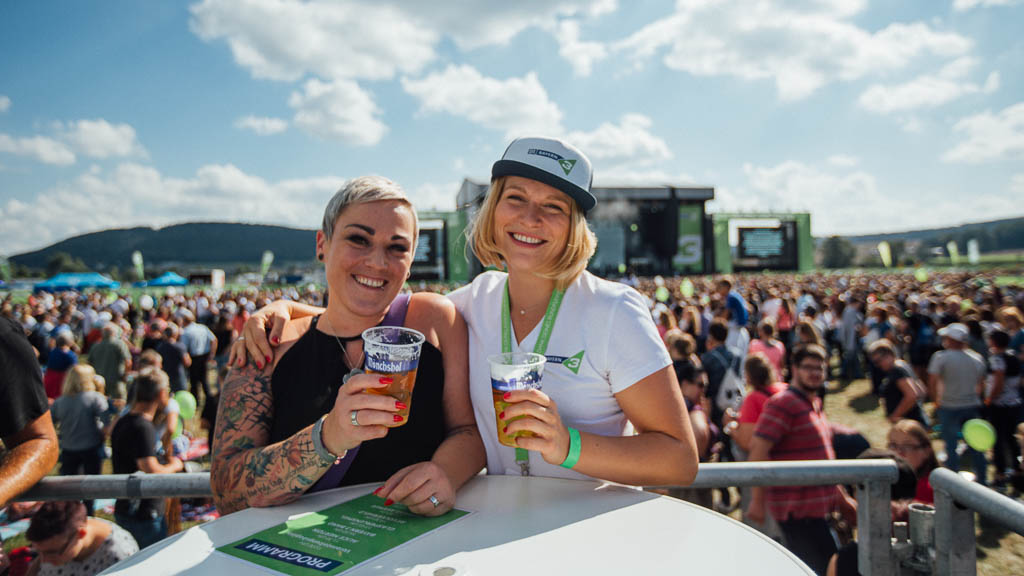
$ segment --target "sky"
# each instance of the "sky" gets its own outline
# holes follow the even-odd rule
[[[419,209],[453,210],[462,179],[488,180],[491,165],[516,136],[542,134],[566,138],[585,152],[594,164],[596,185],[702,185],[716,188],[708,211],[810,211],[815,236],[918,229],[1024,215],[1024,0],[676,0],[364,1],[215,0],[158,2],[3,2],[0,9],[0,255],[19,254],[79,234],[112,228],[226,221],[317,228],[327,201],[347,178],[381,174],[401,183]]]

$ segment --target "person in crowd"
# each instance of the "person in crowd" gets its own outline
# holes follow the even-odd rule
[[[214,361],[217,351],[218,341],[212,330],[204,324],[195,321],[194,314],[186,309],[183,314],[183,328],[181,334],[181,342],[186,349],[190,361],[188,375],[192,394],[198,401],[200,397],[199,393],[201,388],[204,398],[211,396],[211,389],[208,381],[210,368]]]
[[[3,316],[0,320],[0,438],[5,449],[0,456],[0,508],[4,508],[16,497],[28,489],[53,469],[58,459],[58,441],[44,389],[41,372],[34,353],[20,324]]]
[[[213,328],[213,332],[217,340],[216,351],[214,358],[217,371],[217,378],[218,390],[226,375],[227,368],[230,351],[230,347],[237,335],[232,325],[232,318],[229,312],[221,310],[217,317]]]
[[[700,365],[688,357],[673,362],[673,369],[679,383],[697,447],[697,453],[701,462],[711,461],[712,448],[719,431],[711,424],[707,415],[710,404],[704,395],[707,379]],[[673,488],[666,491],[669,495],[713,510],[713,494],[711,489]]]
[[[769,317],[758,323],[757,330],[758,334],[758,338],[751,341],[749,349],[749,354],[762,354],[771,362],[776,374],[781,376],[784,372],[785,352],[785,347],[780,341],[775,339],[775,327],[773,322]]]
[[[671,309],[662,309],[658,316],[658,323],[657,327],[659,335],[666,344],[667,346],[667,338],[669,334],[674,334],[680,332],[675,316]]]
[[[54,339],[54,345],[49,351],[46,369],[43,379],[47,397],[51,402],[59,396],[68,370],[78,362],[78,357],[74,349],[75,345],[72,333],[68,331],[60,331]]]
[[[993,330],[989,336],[990,351],[984,403],[987,419],[996,430],[996,441],[993,447],[993,463],[995,470],[994,486],[1003,489],[1016,467],[1012,465],[1020,451],[1014,436],[1017,424],[1021,421],[1021,361],[1009,348],[1010,338],[1007,332],[1000,330]]]
[[[912,368],[898,356],[891,342],[886,339],[880,339],[871,344],[868,349],[870,359],[880,373],[882,382],[880,392],[883,399],[885,412],[889,422],[894,423],[904,418],[915,420],[929,426],[921,404],[925,391],[924,386],[918,381]]]
[[[93,366],[97,374],[103,377],[107,386],[110,390],[110,397],[113,403],[119,407],[124,407],[127,396],[127,389],[125,375],[132,369],[132,356],[127,344],[121,337],[121,328],[109,321],[102,328],[103,339],[91,348],[88,357],[89,364]]]
[[[839,338],[842,351],[842,378],[848,382],[861,377],[863,372],[860,362],[860,334],[862,319],[861,311],[863,304],[859,299],[854,298],[846,302],[840,321]]]
[[[93,389],[93,383],[97,376],[95,371],[91,366],[84,364],[77,364],[70,369],[65,380],[62,395],[54,401],[51,407],[52,421],[58,426],[61,452],[61,475],[97,475],[101,473],[102,462],[105,456],[104,443],[105,439],[104,428],[108,407],[107,398]],[[89,516],[93,511],[93,500],[86,500],[85,505]]]
[[[672,362],[683,360],[689,360],[695,365],[700,365],[700,361],[699,357],[696,353],[697,345],[692,335],[688,333],[669,334],[667,345]]]
[[[706,339],[704,322],[701,316],[700,309],[696,306],[691,305],[685,307],[683,314],[683,324],[680,328],[692,337],[696,344],[695,352],[700,355],[705,349]]]
[[[139,546],[130,533],[114,523],[88,515],[85,507],[80,501],[51,501],[44,504],[34,515],[25,536],[38,555],[29,567],[28,576],[92,576],[99,573],[139,551]]]
[[[934,503],[934,493],[929,481],[930,473],[939,466],[928,431],[921,423],[915,420],[903,419],[894,423],[887,434],[887,448],[904,458],[913,468],[917,478],[917,482],[913,498],[914,501],[929,504]]]
[[[179,340],[179,327],[173,323],[168,323],[163,333],[164,339],[157,345],[156,350],[161,356],[163,369],[169,377],[172,394],[182,390],[187,390],[186,369],[192,366],[192,360],[185,347]]]
[[[156,350],[163,339],[163,333],[166,326],[166,322],[158,318],[149,323],[148,325],[140,347],[142,351],[151,350]]]
[[[712,322],[708,327],[707,344],[707,351],[700,358],[708,379],[707,396],[712,402],[710,417],[713,423],[721,426],[724,410],[715,401],[718,396],[718,392],[729,371],[739,373],[741,361],[725,344],[728,333],[728,325],[723,321],[719,319]]]
[[[822,346],[811,344],[796,347],[792,356],[792,378],[789,387],[766,402],[752,439],[749,460],[833,460],[832,432],[817,391],[825,382],[826,354]],[[827,519],[837,506],[847,518],[855,519],[855,505],[841,486],[761,487],[754,489],[748,515],[754,522],[763,522],[766,508],[779,525],[785,546],[818,574],[824,574],[831,557],[838,549],[838,541]]]
[[[999,316],[1004,329],[1010,337],[1010,341],[1008,345],[1008,350],[1017,356],[1020,360],[1024,361],[1024,316],[1018,308],[1014,306],[1007,306],[999,310]]]
[[[506,272],[490,271],[476,277],[472,283],[448,295],[466,319],[470,333],[470,385],[477,424],[486,447],[488,473],[600,479],[635,485],[687,485],[695,478],[698,459],[692,429],[680,416],[685,408],[666,346],[662,343],[645,299],[629,286],[600,279],[585,270],[596,248],[596,238],[588,226],[585,213],[597,203],[590,190],[592,170],[589,160],[575,147],[554,138],[521,138],[513,141],[492,169],[492,184],[468,235],[474,253],[484,265],[505,268]],[[516,438],[518,450],[498,443],[487,356],[504,351],[543,351],[550,359],[543,374],[544,389],[508,392],[503,399],[511,405],[503,411],[509,433],[531,432],[535,436]],[[244,344],[269,357],[263,318],[246,331]],[[287,303],[265,316],[288,316]]]
[[[945,466],[957,472],[961,466],[957,449],[958,435],[965,421],[980,417],[981,401],[987,369],[985,363],[979,355],[968,347],[969,332],[962,323],[951,323],[938,331],[944,349],[934,354],[929,364],[929,388],[933,391],[942,436],[946,451]],[[968,452],[972,455],[977,481],[984,484],[986,480],[986,455],[969,447]]]
[[[415,211],[400,186],[387,179],[374,176],[350,180],[328,203],[316,241],[316,257],[324,263],[330,297],[324,313],[290,323],[273,362],[268,354],[230,373],[221,392],[212,451],[211,483],[219,512],[227,513],[247,507],[285,504],[310,491],[366,482],[386,482],[376,493],[389,505],[398,501],[419,515],[439,515],[453,508],[456,490],[484,466],[484,450],[474,420],[467,379],[465,322],[451,301],[435,294],[398,295],[412,264],[418,229]],[[363,359],[361,333],[382,323],[413,328],[425,334],[408,422],[398,412],[407,406],[386,395],[362,393],[388,386],[391,378],[360,373]]]
[[[989,356],[989,345],[981,322],[975,317],[970,317],[964,319],[964,324],[968,330],[968,348],[976,353],[987,363]]]
[[[915,299],[908,302],[907,318],[905,324],[909,342],[909,360],[919,381],[927,382],[927,365],[935,349],[936,328],[933,317],[922,312],[919,300]]]
[[[166,404],[170,393],[169,379],[164,372],[154,369],[146,369],[138,374],[135,380],[135,397],[130,412],[120,418],[115,425],[111,434],[112,466],[114,474],[130,474],[140,471],[150,474],[167,474],[179,472],[184,468],[183,462],[172,455],[167,455],[165,464],[158,461],[156,449],[158,438],[152,422],[161,406]],[[118,499],[115,504],[115,521],[133,536],[141,549],[167,536],[167,522],[165,514],[165,502],[163,498],[137,499]]]

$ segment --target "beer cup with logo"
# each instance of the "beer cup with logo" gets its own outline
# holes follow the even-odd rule
[[[379,326],[363,331],[365,367],[367,373],[385,376],[392,379],[392,383],[385,388],[367,388],[366,393],[392,396],[396,401],[404,403],[406,407],[398,412],[404,419],[394,426],[404,425],[408,420],[412,402],[412,397],[422,346],[425,339],[423,334],[415,330],[403,327]]]
[[[509,423],[524,416],[503,420],[500,416],[510,404],[502,398],[505,393],[516,390],[541,389],[541,381],[546,360],[544,355],[533,353],[502,353],[489,356],[492,390],[492,394],[497,426],[497,435],[500,443],[507,446],[516,447],[515,438],[522,436],[534,436],[532,432],[525,431],[509,434],[503,431]]]

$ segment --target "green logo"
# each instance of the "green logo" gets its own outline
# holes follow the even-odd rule
[[[563,365],[568,369],[575,374],[578,374],[584,354],[584,350],[582,350],[574,355],[564,360]]]
[[[563,159],[558,160],[558,162],[564,171],[567,176],[573,169],[575,165],[576,161],[575,159],[567,159],[563,158]]]

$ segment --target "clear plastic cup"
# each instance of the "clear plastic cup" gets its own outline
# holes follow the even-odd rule
[[[398,412],[404,418],[393,426],[401,426],[408,422],[413,392],[422,346],[425,339],[423,334],[415,330],[403,327],[380,326],[365,330],[363,334],[365,367],[367,373],[385,376],[392,379],[392,383],[385,388],[366,389],[366,393],[392,396],[396,401],[404,403],[406,407]]]
[[[544,355],[533,353],[502,353],[488,356],[490,368],[493,401],[496,419],[497,434],[500,444],[516,448],[515,438],[533,436],[534,433],[523,431],[508,435],[504,430],[508,423],[520,418],[505,419],[500,416],[510,404],[503,397],[505,393],[516,390],[541,389],[541,382],[546,359]]]

